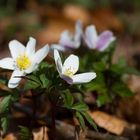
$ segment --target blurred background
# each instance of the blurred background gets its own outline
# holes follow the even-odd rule
[[[41,46],[47,43],[51,44],[52,43],[57,43],[59,39],[61,32],[67,29],[73,32],[75,27],[74,27],[76,20],[81,20],[85,26],[92,24],[96,25],[98,32],[108,29],[112,30],[117,37],[117,44],[116,57],[123,55],[126,57],[131,66],[133,62],[139,67],[140,67],[137,63],[140,58],[139,54],[140,50],[140,1],[138,0],[93,0],[42,0],[0,0],[0,58],[4,57],[8,52],[8,44],[10,40],[15,39],[20,41],[25,44],[28,40],[28,37],[31,36],[35,37],[37,40],[37,44],[40,48]],[[134,61],[136,60],[136,64]]]

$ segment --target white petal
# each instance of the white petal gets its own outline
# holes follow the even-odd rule
[[[65,31],[61,33],[63,34],[61,34],[59,43],[60,45],[65,47],[67,49],[74,49],[76,47],[77,43],[74,43],[76,42],[72,39],[73,37],[74,36],[70,34],[69,31],[65,30]]]
[[[96,47],[97,37],[98,39],[97,33],[95,27],[96,26],[90,25],[92,26],[88,26],[86,29],[85,34],[85,41],[87,45],[90,49],[94,49]]]
[[[14,60],[11,58],[3,58],[5,59],[1,59],[0,62],[0,67],[5,69],[14,70]]]
[[[75,48],[79,48],[80,46],[83,33],[82,29],[82,25],[81,21],[77,21],[75,28],[76,32],[75,30],[74,42],[75,40]]]
[[[58,72],[60,73],[58,74],[62,73],[62,63],[58,50],[54,50],[54,58]]]
[[[71,84],[69,85],[73,84],[73,79],[72,78],[62,74],[62,75],[59,76],[69,84]]]
[[[18,41],[16,40],[11,41],[9,43],[9,47],[11,54],[11,55],[15,60],[21,53],[22,55],[25,51],[25,48],[23,44],[22,44]]]
[[[46,45],[44,47],[40,49],[32,56],[30,57],[32,58],[30,58],[33,64],[39,64],[47,55],[49,51],[49,47],[50,46]]]
[[[32,64],[29,68],[25,70],[25,73],[29,74],[30,73],[34,71],[38,68],[38,64],[37,63],[33,63],[35,64]]]
[[[65,61],[63,65],[63,72],[64,74],[65,70],[70,69],[75,73],[78,71],[79,65],[79,60],[78,56],[72,54],[72,55],[69,56]]]
[[[89,82],[96,77],[96,73],[92,72],[88,72],[88,73],[77,74],[72,77],[74,85],[75,84],[81,83],[85,83]]]
[[[51,45],[51,48],[50,48],[52,51],[56,49],[59,51],[63,51],[62,52],[66,51],[65,47],[57,44],[55,44]]]
[[[35,53],[35,49],[36,41],[34,38],[30,37],[26,47],[26,51],[25,49],[26,53],[27,54],[25,55],[30,56]]]
[[[22,78],[17,78],[25,75],[23,71],[15,70],[12,74],[12,75],[8,83],[8,87],[10,88],[14,88],[17,87],[21,79]]]
[[[66,30],[62,32],[60,36],[59,44],[63,46],[65,46],[71,44],[70,34],[69,31]]]

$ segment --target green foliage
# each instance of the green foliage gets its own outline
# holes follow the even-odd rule
[[[31,75],[29,75],[25,77],[28,81],[27,82],[24,86],[24,89],[27,90],[31,89],[44,88],[49,88],[49,87],[51,83],[50,79],[52,78],[52,70],[55,70],[51,68],[54,68],[50,65],[47,64],[49,63],[43,62],[42,62],[37,70]]]
[[[120,58],[116,64],[112,64],[110,70],[117,74],[121,75],[126,74],[130,74],[139,75],[140,77],[140,72],[134,68],[133,67],[129,67],[126,62],[124,58]]]
[[[20,130],[19,132],[20,138],[22,140],[31,140],[32,138],[32,134],[30,130],[28,130],[30,129],[24,126],[19,126]]]
[[[10,104],[11,106],[11,97],[13,96],[9,95],[5,97],[4,97],[0,103],[0,113],[3,113],[8,111],[9,109]]]
[[[74,102],[74,99],[72,95],[69,90],[66,90],[64,93],[66,94],[63,94],[64,102],[64,106],[72,106]]]
[[[1,97],[2,99],[0,103],[0,112],[1,126],[5,134],[7,132],[9,125],[9,121],[11,112],[11,108],[12,104],[18,100],[19,98],[19,94],[17,90],[16,89],[12,91],[8,91],[0,90],[1,94],[2,92]]]
[[[140,75],[140,72],[134,68],[127,65],[127,64],[124,58],[119,58],[117,63],[112,63],[112,60],[115,49],[115,43],[111,43],[109,47],[103,52],[99,52],[95,50],[88,50],[86,53],[82,53],[81,61],[80,65],[82,66],[80,67],[82,71],[86,71],[87,69],[93,71],[94,69],[95,73],[96,71],[97,77],[89,83],[83,85],[84,87],[83,89],[86,91],[94,92],[92,93],[98,96],[96,102],[98,107],[99,107],[108,103],[112,103],[111,102],[114,98],[114,96],[124,97],[128,97],[133,95],[132,91],[129,89],[124,80],[124,75],[132,74],[139,75]]]
[[[82,128],[84,129],[86,125],[85,126],[85,121],[86,119],[88,123],[93,126],[94,129],[97,130],[97,127],[91,118],[87,113],[88,109],[89,109],[87,105],[83,102],[74,103],[76,102],[74,102],[74,98],[70,92],[68,91],[70,90],[66,90],[63,95],[64,101],[64,107],[66,107],[66,108],[71,110],[75,112],[74,113],[76,116]]]
[[[129,97],[133,95],[133,93],[128,87],[126,84],[122,83],[118,82],[120,83],[116,82],[118,83],[114,83],[112,88],[113,92],[117,94],[122,97]]]
[[[1,117],[1,126],[3,130],[4,133],[6,133],[8,129],[9,123],[9,117],[7,116],[3,117]]]

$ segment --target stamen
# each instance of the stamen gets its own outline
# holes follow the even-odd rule
[[[28,56],[25,55],[27,54],[20,54],[19,57],[18,56],[16,60],[17,66],[20,70],[24,70],[28,68],[31,64],[31,62]]]
[[[75,72],[76,71],[72,70],[71,66],[70,68],[66,69],[64,73],[66,76],[72,77],[75,73]]]

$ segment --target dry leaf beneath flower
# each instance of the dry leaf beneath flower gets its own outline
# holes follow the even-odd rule
[[[41,127],[41,128],[34,130],[33,131],[33,140],[49,140],[47,133],[48,130],[47,127]]]
[[[93,112],[89,112],[89,114],[98,126],[99,126],[105,129],[110,132],[115,134],[120,135],[124,132],[125,128],[128,128],[129,126],[129,124],[125,121],[115,117],[103,112],[99,111],[95,111]]]

